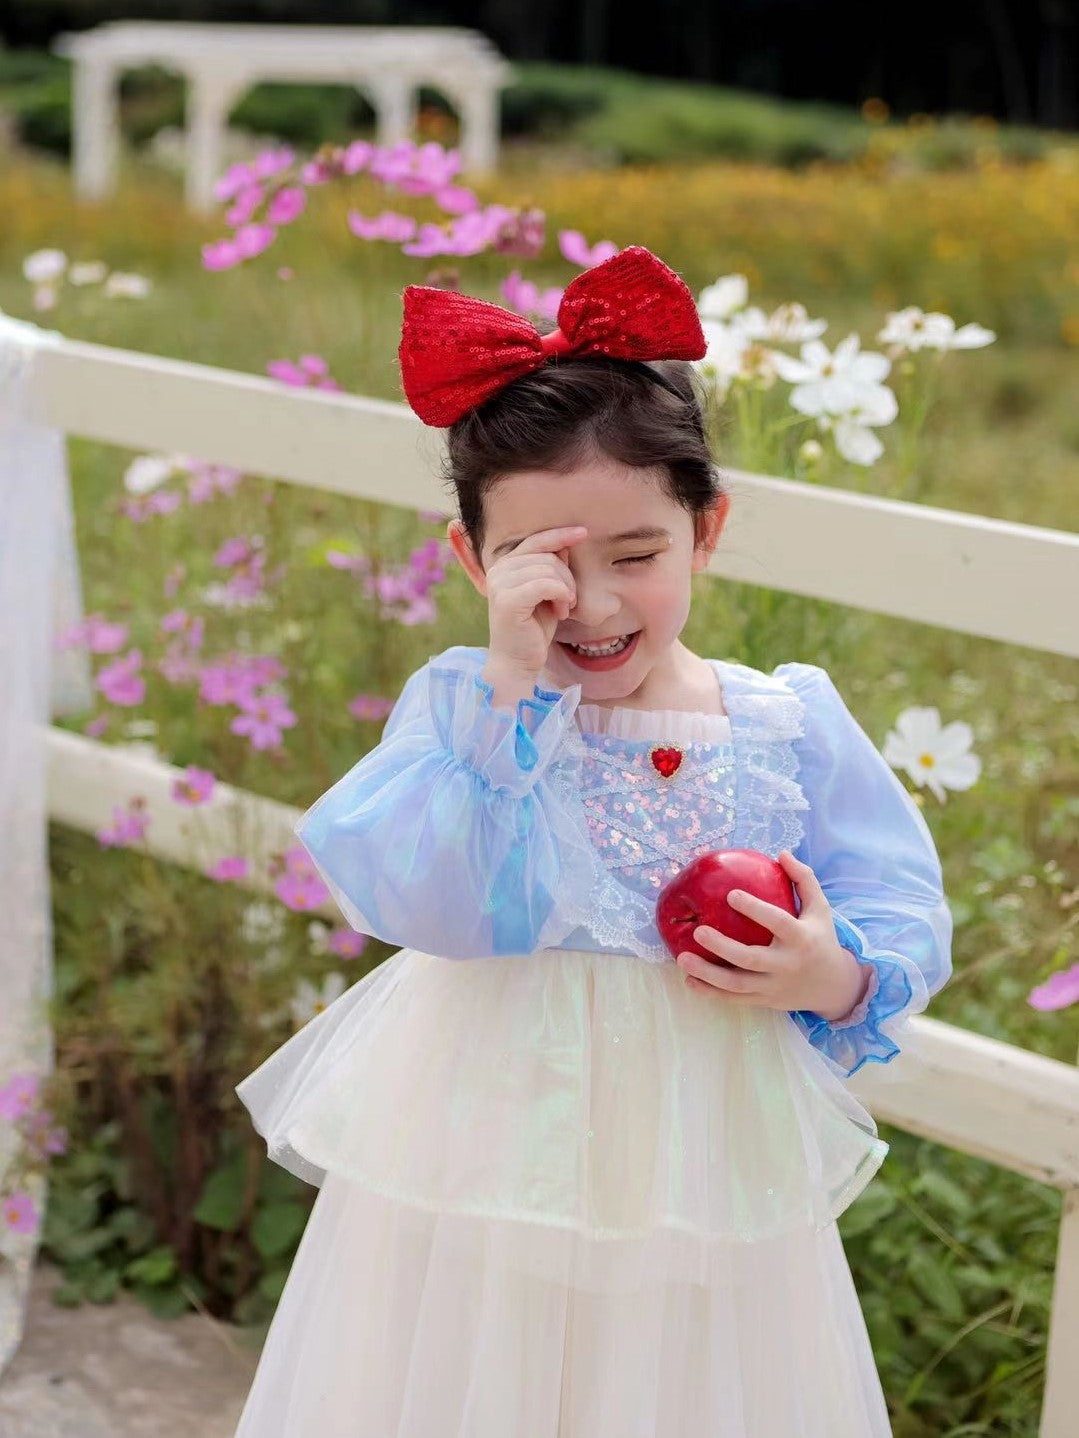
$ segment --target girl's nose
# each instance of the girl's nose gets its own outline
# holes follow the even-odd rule
[[[598,633],[606,621],[617,615],[621,607],[619,598],[601,584],[591,583],[583,586],[578,580],[577,587],[577,601],[570,613],[570,618],[579,625],[593,633]]]

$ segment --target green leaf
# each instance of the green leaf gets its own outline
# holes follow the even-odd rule
[[[921,1173],[911,1186],[914,1191],[929,1196],[942,1206],[958,1217],[967,1218],[972,1214],[974,1205],[968,1194],[953,1181],[937,1170],[927,1169]]]
[[[894,1195],[883,1181],[874,1180],[857,1200],[841,1216],[839,1225],[844,1240],[874,1229],[895,1210],[896,1202]]]
[[[101,1304],[113,1302],[120,1285],[120,1275],[114,1270],[108,1270],[96,1274],[85,1286],[86,1295],[92,1302]]]
[[[154,1317],[165,1318],[177,1318],[189,1310],[189,1304],[179,1287],[159,1287],[138,1285],[132,1291]]]
[[[289,1249],[302,1233],[308,1216],[308,1210],[302,1205],[292,1200],[269,1205],[256,1211],[251,1227],[251,1238],[259,1254],[265,1259],[276,1258]]]
[[[160,1285],[171,1281],[177,1273],[176,1257],[172,1249],[167,1246],[160,1246],[129,1262],[124,1269],[125,1275],[134,1282],[151,1286]]]
[[[287,1281],[288,1270],[285,1266],[265,1273],[260,1279],[258,1285],[258,1291],[261,1296],[273,1302],[279,1299]]]
[[[206,1226],[223,1231],[233,1232],[239,1227],[242,1216],[245,1179],[242,1155],[237,1155],[226,1160],[209,1174],[193,1214],[196,1221]]]
[[[922,1250],[911,1255],[907,1269],[907,1275],[920,1294],[941,1313],[954,1322],[960,1322],[966,1317],[966,1310],[960,1293],[949,1271],[940,1259]]]

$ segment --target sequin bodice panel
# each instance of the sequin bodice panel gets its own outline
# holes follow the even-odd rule
[[[618,734],[581,732],[585,749],[580,766],[581,798],[590,836],[606,869],[628,887],[653,901],[664,884],[699,853],[730,846],[735,824],[734,748],[729,737],[721,738],[724,728],[720,721],[716,740],[672,743],[629,738]]]

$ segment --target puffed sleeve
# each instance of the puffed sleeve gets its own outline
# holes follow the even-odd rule
[[[926,822],[902,784],[848,710],[828,675],[816,665],[788,664],[776,669],[802,699],[805,712],[804,736],[794,744],[800,764],[799,779],[809,803],[803,841],[795,855],[813,868],[831,905],[838,941],[872,971],[864,999],[851,1013],[831,1023],[812,1011],[795,1011],[791,1017],[841,1076],[848,1077],[868,1062],[888,1063],[900,1050],[894,1032],[910,1014],[921,1012],[950,976],[952,920],[943,892],[940,862]]]
[[[313,804],[296,824],[294,830],[351,926],[393,945],[453,958],[529,953],[574,928],[573,914],[587,911],[587,894],[577,892],[592,869],[579,850],[588,841],[570,806],[546,778],[581,696],[579,684],[564,691],[536,689],[513,710],[492,705],[493,689],[480,675],[487,651],[458,646],[433,659],[410,677],[385,725],[381,742]]]

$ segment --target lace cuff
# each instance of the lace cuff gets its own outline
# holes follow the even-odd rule
[[[837,939],[860,963],[872,969],[867,993],[850,1012],[837,1020],[830,1021],[813,1011],[794,1011],[791,1015],[811,1043],[843,1070],[843,1077],[850,1077],[867,1062],[887,1063],[901,1050],[883,1029],[884,1023],[905,1010],[911,1003],[913,992],[908,975],[897,960],[882,954],[870,956],[862,931],[840,914],[832,912]]]
[[[534,685],[533,697],[519,699],[515,712],[493,706],[494,686],[475,673],[471,682],[463,681],[453,715],[450,747],[455,757],[477,773],[490,788],[520,795],[527,793],[542,776],[556,752],[579,698],[579,689],[568,691],[548,691]]]

